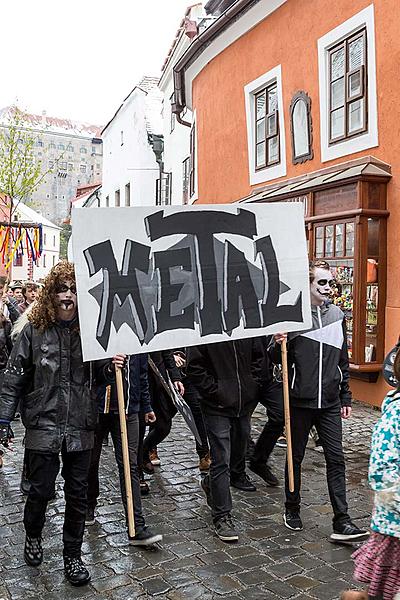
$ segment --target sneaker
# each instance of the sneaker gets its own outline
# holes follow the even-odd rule
[[[141,496],[145,496],[149,495],[150,491],[150,489],[148,483],[143,479],[141,479],[140,482],[140,492]]]
[[[214,525],[215,529],[215,533],[220,540],[227,542],[234,542],[238,541],[239,537],[231,518],[229,515],[227,515],[217,520]]]
[[[82,562],[81,558],[76,557],[64,556],[64,572],[67,579],[72,585],[77,586],[85,585],[89,582],[91,578],[89,573]]]
[[[85,524],[86,526],[90,526],[95,524],[95,509],[93,508],[87,508],[85,519]]]
[[[142,468],[145,473],[151,475],[153,475],[155,471],[154,467],[150,459],[146,459],[143,462],[143,464]]]
[[[161,534],[155,534],[146,526],[142,527],[144,528],[139,529],[136,533],[134,537],[129,537],[129,544],[135,546],[149,546],[162,541],[163,537]]]
[[[43,559],[43,551],[41,543],[41,537],[33,537],[26,535],[25,539],[24,554],[24,559],[26,563],[30,566],[37,567],[42,563]]]
[[[299,512],[291,511],[287,510],[284,514],[283,517],[284,523],[287,528],[295,531],[299,531],[303,530],[303,525],[300,516]]]
[[[209,475],[205,475],[207,476],[201,478],[200,483],[202,489],[206,496],[206,500],[209,507],[212,508],[212,503],[210,486],[209,481]]]
[[[368,531],[360,529],[350,521],[342,523],[335,523],[333,532],[330,537],[330,541],[337,542],[365,541],[370,535]]]
[[[211,465],[211,461],[210,454],[208,453],[202,457],[199,457],[199,468],[200,472],[205,472],[209,471],[210,465]]]
[[[280,436],[277,441],[276,444],[277,447],[286,449],[287,447],[287,441],[285,436]]]
[[[256,487],[252,482],[246,473],[242,473],[239,478],[231,479],[231,486],[242,491],[248,492],[252,492],[256,491]]]
[[[157,448],[153,448],[155,449],[150,450],[149,457],[151,462],[153,466],[159,466],[161,463],[161,461],[159,457],[157,452]]]
[[[279,481],[272,471],[267,463],[262,463],[254,461],[250,461],[249,466],[250,470],[258,475],[269,485],[273,487],[279,486]]]

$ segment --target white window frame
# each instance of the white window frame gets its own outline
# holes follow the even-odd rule
[[[331,160],[378,146],[378,128],[377,105],[375,43],[374,4],[367,7],[322,37],[318,41],[319,86],[320,102],[320,127],[321,161],[326,162]],[[329,144],[329,48],[363,27],[366,27],[367,51],[367,73],[368,127],[366,132],[348,139]]]
[[[283,98],[282,89],[282,72],[281,65],[278,65],[255,80],[245,85],[244,89],[246,113],[247,133],[248,147],[249,177],[250,185],[255,185],[281,177],[286,176],[287,171],[286,162],[286,153]],[[265,167],[265,168],[256,170],[255,165],[255,94],[262,89],[273,83],[275,81],[277,85],[279,128],[280,160],[278,164]]]

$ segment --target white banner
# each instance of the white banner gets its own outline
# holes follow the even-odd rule
[[[84,360],[93,360],[112,356],[117,353],[132,354],[251,337],[278,332],[303,330],[311,327],[307,249],[302,205],[295,203],[268,204],[172,206],[166,207],[73,208],[73,254],[76,272],[80,323]]]

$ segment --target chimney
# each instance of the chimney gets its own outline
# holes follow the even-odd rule
[[[43,129],[45,129],[47,125],[46,114],[46,110],[43,110],[42,113],[42,119],[41,117],[42,125]]]

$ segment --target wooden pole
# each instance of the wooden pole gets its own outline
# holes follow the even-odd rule
[[[283,385],[284,408],[285,426],[285,433],[287,444],[287,464],[289,484],[289,491],[294,493],[294,484],[293,461],[292,447],[291,428],[290,417],[289,394],[288,372],[287,357],[287,343],[285,338],[281,344],[282,365]]]
[[[118,403],[122,448],[124,471],[126,493],[128,526],[128,532],[130,537],[134,537],[135,535],[134,513],[132,489],[128,442],[126,420],[125,409],[122,370],[116,366],[116,379]]]

